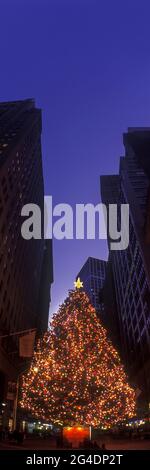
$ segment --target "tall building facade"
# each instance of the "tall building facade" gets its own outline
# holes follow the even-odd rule
[[[25,241],[21,235],[21,226],[23,222],[21,215],[22,208],[25,204],[32,203],[37,204],[41,209],[43,226],[44,192],[41,147],[41,132],[42,128],[41,111],[36,108],[33,99],[15,102],[1,103],[0,108],[0,336],[34,328],[40,334],[47,329],[50,297],[50,287],[53,280],[52,259],[52,250],[51,241],[30,239]],[[6,400],[8,395],[8,384],[15,382],[20,366],[20,361],[18,353],[18,336],[13,336],[8,338],[0,339],[0,400]]]
[[[104,282],[102,287],[100,291],[100,303],[101,307],[100,312],[100,317],[104,327],[108,330],[107,331],[108,336],[111,340],[114,345],[118,350],[120,354],[122,354],[120,340],[119,324],[117,304],[116,300],[116,296],[114,294],[114,289],[115,291],[113,272],[112,267],[111,258],[110,255],[106,264],[106,274]]]
[[[116,299],[119,318],[120,332],[122,346],[122,350],[128,370],[133,381],[138,388],[138,400],[142,410],[148,412],[150,401],[150,214],[150,129],[141,129],[131,128],[124,135],[125,157],[120,159],[120,168],[119,175],[101,176],[101,194],[103,203],[107,204],[118,204],[118,208],[121,203],[129,204],[129,245],[126,250],[110,252],[110,261],[112,265]],[[118,210],[118,226],[120,222],[120,213]]]
[[[76,278],[80,277],[81,281],[83,281],[83,283],[84,289],[87,294],[88,295],[92,305],[94,306],[98,314],[102,309],[102,305],[100,294],[100,292],[104,284],[105,277],[106,273],[106,261],[97,259],[92,257],[89,257],[81,269]]]

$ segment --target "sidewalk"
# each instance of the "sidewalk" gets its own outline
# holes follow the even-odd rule
[[[0,449],[3,450],[36,450],[44,450],[57,449],[55,440],[32,439],[26,439],[21,445],[8,441],[6,441],[0,442]],[[106,450],[150,450],[150,440],[115,440],[105,442],[106,446]],[[100,446],[101,448],[101,441],[100,444],[97,440],[97,442]]]

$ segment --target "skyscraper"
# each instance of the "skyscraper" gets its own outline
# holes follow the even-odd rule
[[[138,386],[139,398],[142,408],[148,410],[150,399],[150,244],[150,219],[149,215],[150,201],[150,129],[141,129],[131,128],[124,135],[125,157],[120,159],[120,168],[119,175],[101,176],[101,192],[102,200],[106,205],[114,203],[120,204],[125,203],[129,204],[129,245],[126,250],[110,252],[110,258],[112,266],[119,319],[122,348],[125,360],[133,382]],[[118,225],[120,220],[118,210]]]
[[[29,203],[37,204],[41,209],[43,220],[44,196],[44,191],[41,148],[41,111],[36,108],[33,99],[23,101],[0,103],[0,110],[0,331],[2,335],[35,328],[38,335],[47,329],[50,295],[50,287],[53,280],[52,265],[52,251],[51,242],[40,239],[24,240],[21,235],[21,225],[23,221],[21,214],[22,206]],[[18,336],[0,339],[0,369],[1,381],[0,400],[7,398],[8,383],[16,380],[20,365],[20,360],[18,356]]]
[[[81,281],[83,281],[83,285],[85,291],[89,297],[92,304],[95,308],[98,314],[102,309],[101,300],[100,296],[100,292],[103,286],[105,278],[106,272],[106,261],[97,259],[95,258],[89,257],[81,269],[76,278],[80,277]]]
[[[100,315],[103,326],[107,329],[107,333],[109,337],[112,341],[114,345],[118,350],[121,356],[122,350],[121,352],[120,337],[119,327],[118,312],[116,298],[114,294],[114,282],[111,258],[110,254],[107,262],[106,265],[106,273],[104,282],[101,290],[100,291]]]

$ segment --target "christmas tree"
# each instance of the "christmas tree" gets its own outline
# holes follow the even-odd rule
[[[23,377],[21,406],[30,412],[33,416],[56,424],[73,426],[77,424],[84,425],[102,426],[109,428],[117,423],[134,416],[135,412],[135,394],[133,389],[129,386],[126,375],[118,354],[107,337],[107,333],[97,316],[95,310],[91,304],[88,297],[84,291],[79,289],[82,285],[79,280],[76,284],[76,290],[70,291],[68,297],[53,317],[49,330],[45,335],[43,339],[39,341],[28,373]]]

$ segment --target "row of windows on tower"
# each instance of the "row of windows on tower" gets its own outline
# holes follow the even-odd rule
[[[2,214],[4,207],[4,203],[6,203],[10,195],[12,198],[11,194],[13,187],[14,178],[18,177],[18,186],[17,184],[18,192],[18,199],[22,199],[23,195],[22,191],[26,189],[29,177],[36,170],[37,176],[37,185],[39,180],[40,182],[41,177],[39,169],[40,163],[41,162],[33,158],[34,156],[35,155],[31,154],[28,160],[28,164],[26,163],[26,159],[21,158],[17,158],[17,160],[16,161],[12,160],[12,171],[9,166],[8,169],[8,177],[3,177],[1,181],[1,187],[0,208],[0,215]],[[18,174],[21,170],[21,166],[23,166],[21,176]],[[16,181],[15,183],[15,189],[16,187]],[[18,157],[18,152],[17,151],[17,155]],[[25,166],[22,165],[25,163]]]

